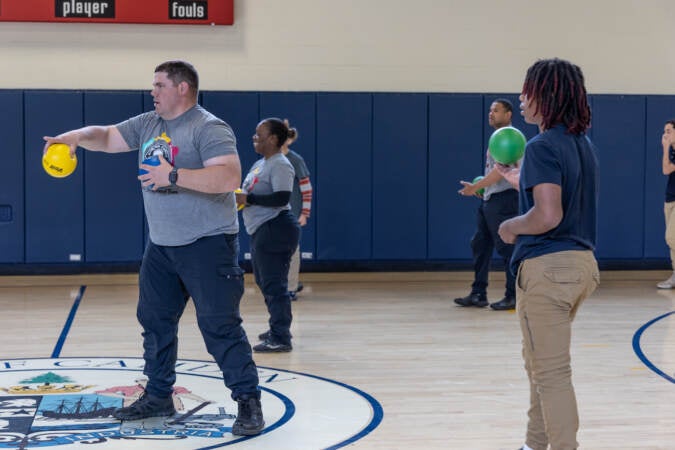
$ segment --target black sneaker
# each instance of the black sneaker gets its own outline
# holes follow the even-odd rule
[[[516,297],[504,297],[503,299],[497,302],[490,304],[490,307],[494,310],[502,311],[505,310],[514,310],[516,307]]]
[[[172,397],[163,398],[154,396],[144,392],[139,399],[127,407],[118,408],[112,413],[113,417],[119,420],[138,420],[150,417],[160,417],[171,416],[176,413],[174,406]]]
[[[485,294],[472,293],[468,295],[469,296],[454,299],[454,302],[459,305],[465,307],[473,306],[480,307],[486,307],[488,304],[487,298]]]
[[[292,351],[292,344],[284,344],[267,339],[259,344],[253,347],[253,351],[261,353],[286,352]]]
[[[295,292],[297,293],[301,292],[304,288],[304,286],[300,281],[298,284]]]
[[[239,436],[250,436],[260,434],[263,429],[265,424],[261,407],[261,403],[259,399],[255,397],[252,397],[245,400],[237,400],[238,406],[238,412],[237,417],[232,427],[232,434]]]
[[[265,341],[270,339],[271,335],[271,331],[269,330],[267,330],[267,331],[258,335],[259,340],[261,341]],[[291,337],[292,339],[292,334]]]

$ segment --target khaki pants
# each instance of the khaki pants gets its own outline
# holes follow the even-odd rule
[[[665,238],[666,242],[670,249],[671,265],[675,273],[675,201],[664,203],[665,224],[666,224]]]
[[[292,292],[297,291],[299,280],[300,258],[300,247],[298,246],[295,251],[291,258],[288,276],[288,290]]]
[[[580,305],[599,285],[599,276],[597,263],[591,251],[564,251],[524,260],[519,269],[516,285],[517,309],[523,336],[523,355],[530,384],[530,408],[528,412],[528,420],[526,444],[534,450],[547,450],[549,443],[552,450],[575,450],[578,446],[576,439],[579,423],[576,399],[572,381],[570,349],[571,339],[571,324]]]

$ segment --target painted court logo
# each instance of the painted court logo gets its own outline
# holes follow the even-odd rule
[[[286,442],[292,448],[340,448],[366,435],[378,425],[382,417],[382,408],[372,397],[352,387],[333,381],[310,375],[259,367],[260,384],[266,425],[262,435],[254,437],[237,437],[230,433],[237,411],[236,403],[229,398],[229,391],[224,387],[220,370],[212,361],[178,360],[177,377],[173,398],[177,413],[172,417],[120,422],[111,416],[114,409],[132,403],[143,393],[146,380],[142,374],[143,360],[138,358],[57,358],[52,359],[23,359],[0,361],[0,449],[116,449],[213,449],[236,445],[240,442],[255,439],[257,449],[280,448],[280,442]],[[285,429],[294,430],[286,436]]]

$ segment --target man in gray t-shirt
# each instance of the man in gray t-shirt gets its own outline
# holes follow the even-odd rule
[[[465,297],[455,298],[455,303],[461,306],[471,306],[484,307],[488,305],[487,294],[489,271],[494,249],[503,258],[506,276],[505,296],[499,301],[489,305],[493,310],[508,310],[515,309],[516,300],[515,289],[515,276],[510,270],[510,261],[514,246],[503,242],[498,233],[499,225],[504,221],[518,215],[518,193],[496,168],[496,162],[487,150],[484,178],[474,183],[462,181],[463,188],[458,192],[462,195],[469,196],[480,195],[482,200],[477,212],[477,229],[471,241],[471,245],[474,262],[474,280],[470,294]],[[496,129],[511,125],[512,105],[507,99],[496,99],[491,105],[488,118],[491,127]],[[482,196],[478,193],[480,189],[484,189]]]
[[[218,364],[232,397],[239,405],[237,418],[231,427],[234,435],[258,435],[264,427],[256,365],[253,361],[251,347],[242,326],[239,305],[243,292],[243,272],[238,265],[238,222],[233,192],[240,184],[241,168],[231,127],[198,105],[198,74],[192,65],[183,61],[166,61],[155,68],[152,93],[155,109],[115,125],[86,127],[46,138],[45,149],[53,143],[66,143],[74,154],[78,145],[88,150],[112,153],[139,150],[139,176],[150,233],[140,270],[137,317],[143,329],[144,374],[149,378],[143,395],[131,405],[114,410],[113,416],[120,420],[134,420],[175,414],[172,395],[176,372],[178,322],[190,297],[194,302],[199,326],[209,352]]]
[[[204,161],[227,155],[238,158],[233,130],[225,123],[198,105],[194,106],[175,119],[165,120],[154,112],[142,114],[117,124],[116,128],[132,149],[139,149],[139,166],[145,159],[160,155],[173,166],[178,168],[179,182],[184,169],[202,169]],[[150,190],[143,190],[144,204],[149,227],[151,241],[155,244],[169,246],[187,245],[202,237],[220,234],[236,234],[239,230],[234,197],[231,193],[201,192],[174,185]]]

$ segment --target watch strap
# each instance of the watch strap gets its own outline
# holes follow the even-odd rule
[[[169,181],[172,186],[176,186],[177,181],[178,177],[178,173],[177,172],[178,168],[175,167],[174,166],[169,175]]]

